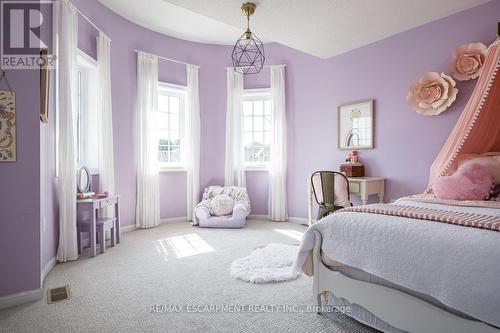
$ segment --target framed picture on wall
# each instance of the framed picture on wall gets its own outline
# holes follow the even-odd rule
[[[48,62],[47,54],[48,54],[46,49],[40,50],[40,59],[42,59],[40,63],[40,120],[44,123],[48,122],[49,98],[50,71],[47,68],[47,60]]]
[[[15,162],[17,153],[16,144],[16,117],[15,94],[12,90],[6,91],[0,90],[0,162]]]
[[[339,149],[347,150],[370,149],[374,148],[374,134],[374,100],[370,99],[343,104],[338,107],[338,145]]]

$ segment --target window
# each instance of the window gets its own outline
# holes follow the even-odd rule
[[[185,87],[160,82],[158,90],[158,119],[157,117],[158,158],[161,169],[176,168],[181,168],[185,166],[185,150],[186,142],[185,140],[186,122],[185,118],[186,114],[186,107],[187,93]]]
[[[77,77],[77,111],[75,116],[76,130],[76,155],[78,163],[85,165],[90,168],[95,173],[98,168],[98,147],[97,118],[97,68],[96,61],[79,50],[77,58],[77,64],[78,68]]]
[[[270,158],[272,127],[272,97],[269,89],[249,89],[244,91],[243,98],[243,133],[244,155],[244,161],[247,168],[265,168],[269,162]]]

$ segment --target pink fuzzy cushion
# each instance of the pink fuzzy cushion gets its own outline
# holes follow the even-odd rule
[[[490,152],[492,153],[488,153],[480,155],[467,154],[459,157],[457,159],[459,167],[463,166],[462,165],[475,163],[476,164],[480,164],[486,167],[489,171],[493,177],[494,184],[500,184],[500,153]]]
[[[485,200],[493,183],[493,178],[487,167],[479,164],[472,163],[470,164],[465,164],[458,169],[453,175],[439,177],[434,183],[432,187],[435,195],[438,199],[455,200]]]

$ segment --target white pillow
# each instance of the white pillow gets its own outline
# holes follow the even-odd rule
[[[211,204],[213,215],[218,216],[222,216],[227,215],[232,213],[234,205],[234,201],[229,195],[225,194],[218,194],[220,195],[216,195],[212,200],[211,198]]]

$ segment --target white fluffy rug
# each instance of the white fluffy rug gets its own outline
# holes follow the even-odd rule
[[[295,280],[301,273],[292,273],[292,266],[298,250],[298,246],[294,245],[272,243],[264,247],[255,249],[249,256],[238,259],[233,262],[231,266],[231,276],[237,279],[253,283],[279,282]]]

